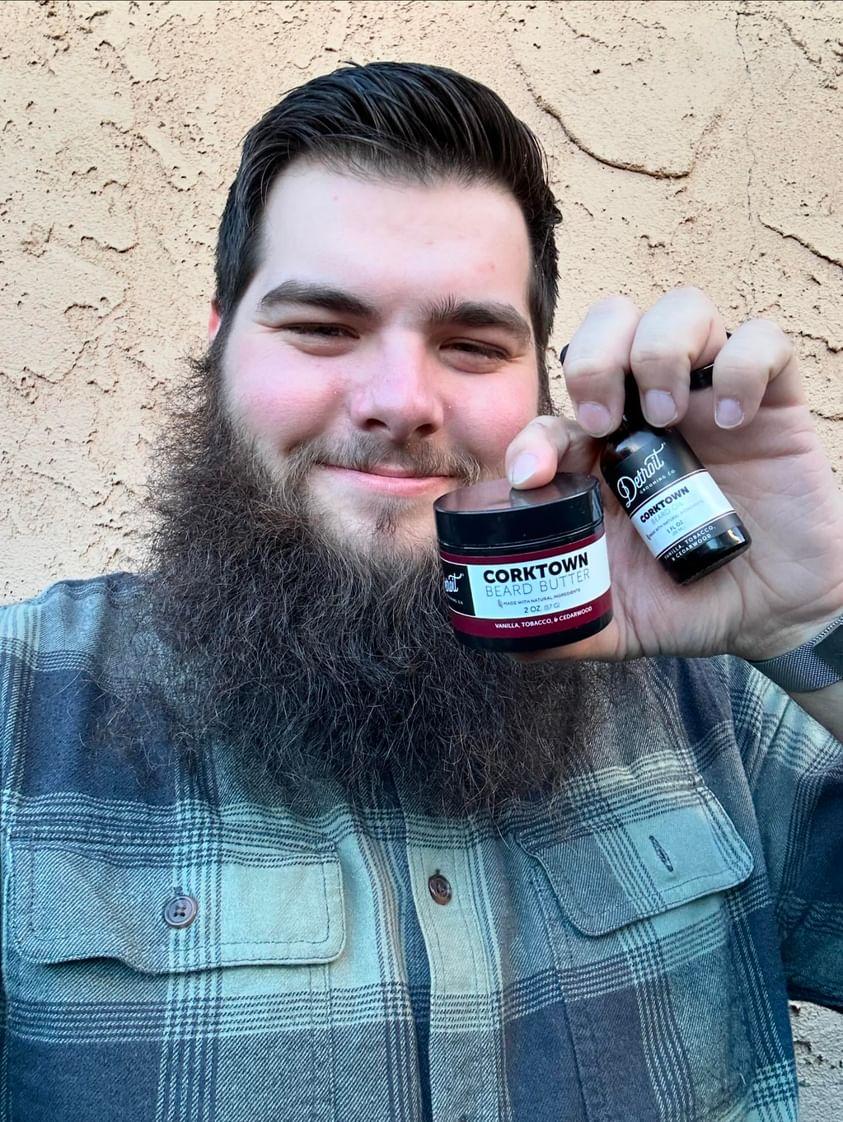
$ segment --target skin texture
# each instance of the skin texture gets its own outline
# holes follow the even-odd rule
[[[538,382],[534,341],[503,327],[435,322],[429,308],[451,302],[491,302],[511,308],[529,326],[527,287],[530,255],[527,231],[516,202],[502,191],[485,186],[425,186],[371,182],[304,164],[287,170],[271,188],[264,219],[265,259],[237,308],[225,351],[226,406],[241,431],[254,439],[262,461],[277,478],[283,478],[286,458],[300,445],[317,438],[330,444],[330,459],[347,469],[314,468],[308,481],[312,505],[339,539],[363,543],[387,514],[394,529],[389,545],[400,550],[430,543],[434,533],[432,501],[470,474],[502,475],[506,446],[535,414]],[[342,313],[289,299],[268,312],[259,307],[266,292],[289,280],[341,289],[372,307],[371,315]],[[410,470],[429,479],[386,483],[372,473],[347,470],[355,465]],[[212,308],[210,336],[214,337],[220,321]]]
[[[577,661],[528,664],[461,646],[452,634],[442,593],[431,503],[439,493],[487,474],[502,476],[507,445],[537,412],[539,396],[538,362],[528,319],[529,242],[519,209],[507,195],[490,187],[387,185],[300,165],[274,183],[264,226],[264,260],[223,334],[214,308],[207,354],[192,364],[184,395],[157,451],[149,501],[155,524],[136,634],[157,633],[146,663],[120,651],[119,664],[140,668],[102,724],[109,745],[120,727],[127,753],[150,741],[138,724],[146,713],[166,714],[169,739],[195,756],[222,742],[258,791],[282,786],[286,804],[308,813],[338,785],[347,798],[364,804],[392,777],[429,814],[499,813],[528,794],[558,795],[601,735],[613,735],[607,709],[627,696],[654,706],[637,665]],[[419,478],[378,474],[403,470]]]
[[[593,305],[569,344],[564,373],[581,424],[536,414],[537,374],[534,344],[510,329],[436,321],[430,307],[467,301],[502,304],[526,321],[529,248],[524,222],[513,200],[490,186],[387,184],[304,164],[289,169],[274,183],[265,212],[265,259],[235,313],[224,353],[225,408],[242,437],[252,441],[262,465],[281,482],[291,453],[317,440],[322,455],[306,479],[311,512],[323,531],[358,551],[428,551],[434,536],[431,501],[464,479],[508,474],[516,487],[541,486],[559,470],[599,472],[599,440],[619,422],[624,374],[632,371],[651,421],[678,426],[740,513],[754,541],[748,553],[689,589],[676,586],[651,557],[609,492],[604,490],[616,620],[605,631],[576,645],[524,657],[617,660],[664,653],[691,657],[726,652],[752,659],[768,658],[803,643],[843,609],[843,512],[832,474],[810,418],[791,344],[775,324],[755,319],[739,327],[727,343],[723,320],[708,296],[694,288],[675,288],[643,313],[626,297],[612,296]],[[290,279],[349,291],[372,308],[363,315],[286,301],[268,314],[258,307],[265,292]],[[715,359],[714,389],[688,397],[688,371]],[[377,471],[413,471],[427,480],[378,482]],[[211,308],[210,339],[219,328],[219,316]]]
[[[679,288],[665,295],[643,314],[625,297],[612,297],[593,305],[572,339],[565,361],[565,378],[575,403],[596,402],[609,411],[611,428],[620,414],[623,374],[632,370],[647,410],[647,392],[654,389],[672,398],[678,427],[732,501],[754,540],[749,552],[695,585],[681,589],[651,561],[644,546],[611,494],[606,503],[616,620],[604,633],[559,653],[566,656],[623,658],[664,653],[695,656],[726,652],[757,661],[789,650],[816,634],[843,607],[843,516],[840,496],[809,414],[791,343],[774,323],[756,319],[741,325],[727,342],[721,315],[705,294],[694,288]],[[534,420],[507,451],[507,466],[511,473],[524,453],[535,456],[532,470],[519,486],[543,485],[557,469],[597,471],[600,446],[577,425],[551,418]],[[713,389],[689,395],[689,370],[715,360]],[[729,425],[717,425],[716,405],[726,401]]]

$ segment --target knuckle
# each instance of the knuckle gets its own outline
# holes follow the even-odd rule
[[[577,391],[605,376],[605,371],[596,357],[587,355],[573,357],[565,361],[564,374],[570,390]]]
[[[630,354],[630,359],[633,369],[637,372],[653,366],[662,366],[667,363],[676,364],[680,369],[683,362],[687,365],[687,354],[678,342],[665,337],[650,338],[644,343],[634,342]]]
[[[742,326],[750,326],[755,333],[763,333],[776,345],[784,347],[789,351],[793,352],[793,343],[791,339],[776,321],[762,317],[753,317]]]
[[[589,313],[621,312],[626,313],[630,312],[637,314],[639,309],[636,303],[628,296],[618,293],[611,293],[593,302],[589,308]]]
[[[678,286],[671,290],[671,295],[690,299],[713,306],[713,302],[707,293],[698,286],[690,284],[686,284]]]
[[[554,444],[558,441],[561,428],[560,420],[551,416],[541,415],[530,421],[525,429],[529,442],[535,444],[536,440],[546,443]]]
[[[746,354],[736,354],[732,356],[724,356],[724,360],[715,365],[714,380],[716,386],[723,390],[727,387],[733,391],[751,395],[760,392],[770,377],[774,364],[760,362],[757,356]]]
[[[727,386],[735,390],[742,390],[746,393],[758,392],[767,382],[771,374],[773,365],[768,363],[760,364],[757,359],[753,360],[748,357],[735,357],[716,369],[715,385],[722,389]]]
[[[744,379],[760,372],[758,368],[758,361],[750,354],[735,353],[730,355],[724,355],[716,361],[715,369],[716,375],[719,379],[728,378],[740,378]]]
[[[513,455],[527,446],[534,446],[537,439],[545,441],[555,421],[553,417],[541,415],[532,419],[517,433],[508,446],[508,453]]]
[[[770,330],[783,334],[778,324],[773,320],[765,317],[757,316],[744,321],[741,325],[742,329],[749,327],[755,330],[769,331]]]
[[[788,362],[796,353],[793,341],[775,321],[758,317],[744,322],[718,355],[715,368],[718,376],[748,379],[761,379],[767,377],[776,369]]]

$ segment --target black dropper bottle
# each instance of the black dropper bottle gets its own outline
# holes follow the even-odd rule
[[[624,411],[620,427],[606,437],[600,465],[604,478],[647,546],[675,581],[688,585],[737,557],[747,549],[752,541],[738,514],[677,429],[652,427],[644,418],[637,384],[631,374],[626,378]],[[711,387],[710,365],[691,372],[691,391]],[[565,347],[560,357],[564,363]]]

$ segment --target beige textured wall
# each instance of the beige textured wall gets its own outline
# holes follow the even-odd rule
[[[839,472],[843,447],[843,117],[841,105],[843,6],[831,2],[531,3],[480,2],[70,3],[49,1],[0,5],[0,417],[4,497],[0,510],[0,599],[28,596],[52,580],[132,567],[139,555],[140,503],[150,444],[183,355],[203,343],[215,232],[244,131],[287,89],[346,60],[401,59],[448,64],[494,86],[540,135],[548,152],[563,213],[561,290],[555,341],[565,340],[592,298],[622,290],[644,303],[678,282],[697,283],[714,295],[730,324],[756,314],[774,316],[796,338],[819,431]],[[804,1081],[804,1118],[830,1120],[843,1092],[843,1021],[805,1007],[793,1016]]]

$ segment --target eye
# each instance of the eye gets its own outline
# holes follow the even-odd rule
[[[280,329],[298,334],[330,339],[337,338],[353,337],[354,333],[349,329],[340,325],[319,323],[297,323],[281,325]]]
[[[448,345],[454,348],[481,355],[485,357],[503,359],[508,357],[507,353],[499,348],[475,342],[464,341],[460,341]]]
[[[445,343],[442,350],[453,352],[457,352],[461,363],[470,365],[472,369],[478,367],[486,367],[508,361],[511,357],[508,352],[499,347],[471,340],[456,340]]]

